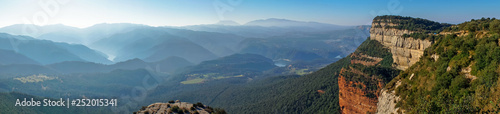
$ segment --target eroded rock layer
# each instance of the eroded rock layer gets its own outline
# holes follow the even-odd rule
[[[398,25],[392,23],[391,20],[373,20],[372,27],[370,31],[370,39],[379,41],[387,48],[389,49],[393,56],[394,63],[394,67],[395,67],[401,70],[404,70],[418,61],[423,54],[423,52],[427,47],[431,46],[433,42],[428,40],[417,39],[409,37],[403,37],[404,34],[410,34],[415,32],[407,30],[402,30],[394,28],[393,27]]]

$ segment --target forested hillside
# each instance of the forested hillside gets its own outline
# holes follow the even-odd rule
[[[379,79],[384,82],[390,81],[399,71],[391,68],[392,59],[391,54],[384,49],[378,41],[367,39],[358,49],[355,54],[364,54],[377,57],[387,58],[373,66],[363,66],[359,64],[352,63],[353,59],[360,60],[367,60],[353,55],[353,54],[310,74],[302,76],[292,75],[278,76],[274,76],[262,78],[258,78],[245,84],[233,83],[243,79],[235,78],[213,81],[209,83],[203,83],[186,86],[183,86],[185,91],[175,91],[173,95],[169,94],[163,94],[159,91],[154,92],[149,98],[153,101],[163,101],[169,99],[183,99],[190,102],[204,102],[211,106],[224,108],[229,113],[340,113],[339,98],[339,88],[338,79],[342,68],[358,68]],[[165,91],[178,90],[179,86],[175,87],[164,85],[157,89]],[[372,83],[367,83],[365,89],[372,89],[377,90],[377,80]],[[347,76],[353,80],[363,81],[371,79],[365,77]],[[375,95],[375,92],[365,96]]]
[[[444,29],[437,38],[436,43],[426,50],[424,56],[412,67],[402,73],[387,86],[387,88],[395,90],[397,95],[401,98],[397,106],[409,113],[421,113],[425,112],[442,113],[500,113],[500,101],[500,80],[498,80],[499,73],[500,51],[499,41],[500,27],[500,20],[496,19],[484,18],[478,20],[474,20]]]

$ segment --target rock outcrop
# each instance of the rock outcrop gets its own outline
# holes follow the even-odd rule
[[[381,90],[378,98],[377,109],[377,113],[380,114],[398,114],[398,110],[399,112],[403,112],[396,107],[397,102],[400,100],[400,97],[396,96],[394,90],[389,90],[385,88]],[[401,83],[402,82],[398,81],[395,86],[397,88]]]
[[[175,103],[155,103],[143,108],[136,112],[133,113],[140,114],[166,114],[181,113],[200,114],[210,114],[212,111],[213,110],[204,105],[200,104],[193,104],[185,102],[181,102],[177,100]]]
[[[377,113],[382,114],[397,114],[399,109],[399,108],[396,107],[396,103],[401,99],[397,96],[396,96],[394,91],[389,91],[385,89],[384,89],[382,90],[381,90],[378,103],[377,104]]]
[[[423,51],[428,47],[432,45],[433,41],[417,39],[409,37],[405,38],[402,36],[405,34],[411,34],[415,31],[403,30],[397,29],[392,27],[398,26],[390,21],[394,20],[373,20],[372,27],[370,31],[370,39],[379,41],[387,48],[389,49],[393,56],[394,63],[394,67],[395,67],[401,70],[404,70],[418,61],[421,56],[423,55]]]

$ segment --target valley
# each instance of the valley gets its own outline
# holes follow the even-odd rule
[[[304,76],[311,74],[351,53],[368,33],[369,26],[337,26],[319,23],[307,23],[296,21],[271,19],[261,21],[259,25],[216,26],[220,28],[237,28],[243,30],[258,28],[266,28],[284,32],[263,37],[244,35],[234,32],[194,31],[189,28],[161,27],[155,27],[131,24],[100,24],[82,29],[68,27],[63,25],[51,26],[40,26],[40,28],[50,28],[38,35],[10,35],[23,33],[12,29],[23,25],[15,25],[0,29],[7,33],[0,36],[0,40],[5,40],[6,45],[0,46],[1,51],[0,62],[0,92],[7,94],[15,92],[41,97],[54,98],[118,98],[123,105],[111,110],[114,112],[134,112],[141,107],[152,103],[178,99],[189,102],[202,102],[215,107],[222,107],[230,113],[238,113],[237,108],[248,107],[246,110],[264,111],[265,107],[249,105],[256,103],[257,96],[266,96],[264,102],[274,102],[279,101],[285,96],[274,91],[294,87],[294,83],[287,82],[287,80],[309,80]],[[233,104],[240,100],[232,100],[221,103],[221,99],[244,99],[250,104],[234,105],[228,108],[228,103]],[[274,27],[265,26],[266,22],[286,24],[298,23],[292,27],[288,26]],[[319,33],[311,31],[301,31],[306,27],[318,27],[323,30]],[[263,88],[282,86],[282,87],[260,92],[251,92]],[[322,97],[331,96],[328,92],[334,92],[323,87]],[[287,99],[296,99],[309,94],[304,94],[296,97],[285,97]],[[140,96],[136,94],[136,88],[142,88]],[[256,30],[251,32],[262,34],[267,31]],[[276,110],[273,112],[293,111],[290,109]],[[290,88],[287,94],[296,94]],[[291,104],[285,103],[277,106],[286,106]],[[205,25],[210,28],[216,25]],[[237,92],[242,95],[233,96]],[[104,28],[107,32],[101,33]],[[243,94],[249,92],[255,94]],[[68,28],[72,31],[67,33]]]

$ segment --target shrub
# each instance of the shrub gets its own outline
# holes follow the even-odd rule
[[[172,112],[179,112],[180,110],[178,106],[173,106],[171,109]]]
[[[197,101],[196,106],[199,107],[204,108],[204,105],[202,103],[198,102]]]

